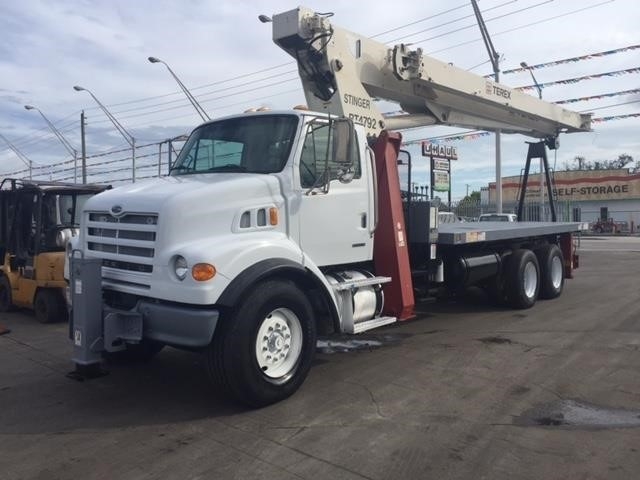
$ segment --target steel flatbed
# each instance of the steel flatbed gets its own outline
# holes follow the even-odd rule
[[[577,222],[462,222],[458,223],[444,224],[439,225],[438,244],[445,245],[461,245],[473,243],[500,241],[544,236],[565,233],[580,232],[583,228],[583,223]]]

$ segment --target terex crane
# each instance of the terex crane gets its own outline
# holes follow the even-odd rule
[[[589,119],[400,47],[390,48],[331,25],[326,17],[301,8],[273,16],[274,41],[297,59],[310,110],[252,112],[209,121],[194,129],[167,177],[110,190],[88,200],[84,207],[79,238],[68,252],[71,263],[73,361],[82,375],[98,368],[103,354],[148,359],[166,345],[204,352],[210,377],[225,393],[246,404],[258,406],[282,400],[297,390],[307,375],[315,350],[317,333],[355,333],[413,317],[414,292],[459,291],[472,284],[486,289],[496,300],[518,308],[530,308],[538,298],[557,298],[576,264],[572,235],[581,225],[556,223],[464,224],[438,228],[436,209],[427,202],[404,203],[401,197],[396,160],[402,136],[387,129],[438,123],[524,133],[539,138],[589,129]],[[385,120],[373,104],[372,97],[397,100],[408,115]],[[409,233],[405,230],[405,216],[412,221]]]

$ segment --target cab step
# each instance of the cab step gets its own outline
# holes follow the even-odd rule
[[[394,323],[398,320],[396,317],[385,316],[383,317],[378,317],[370,320],[359,322],[354,324],[353,328],[353,332],[346,332],[349,333],[358,334],[369,330]]]

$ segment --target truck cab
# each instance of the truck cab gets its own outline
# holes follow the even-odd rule
[[[251,316],[252,328],[269,331],[258,359],[268,388],[295,372],[307,370],[315,345],[316,328],[325,331],[347,331],[379,314],[382,306],[380,283],[371,272],[376,206],[373,157],[362,128],[345,119],[301,110],[248,113],[208,122],[194,129],[167,177],[115,188],[89,199],[84,206],[80,236],[74,247],[88,269],[93,261],[94,275],[71,268],[74,317],[74,341],[78,351],[74,361],[80,365],[98,362],[101,352],[146,355],[165,344],[187,349],[210,349],[213,364],[220,364],[223,346],[212,347],[216,337],[230,339],[227,331],[239,316]],[[81,348],[91,337],[84,322],[103,317],[105,330],[100,332],[102,348],[97,352]],[[295,355],[276,360],[274,354],[288,337],[300,338]],[[363,287],[354,301],[348,288],[357,281]],[[296,306],[281,307],[281,299],[295,299]],[[339,285],[349,293],[348,303],[333,285]],[[85,293],[90,289],[103,292],[91,300]],[[212,376],[220,381],[221,372],[212,366]],[[259,311],[245,312],[252,304],[259,306]],[[349,309],[349,316],[339,314]]]

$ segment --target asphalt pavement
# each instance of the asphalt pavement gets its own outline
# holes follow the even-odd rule
[[[255,411],[230,404],[209,386],[200,355],[167,348],[148,365],[113,365],[108,376],[80,383],[65,376],[72,368],[66,325],[40,325],[29,312],[0,314],[0,323],[12,331],[0,336],[0,479],[279,479],[637,479],[640,466],[640,237],[599,237],[581,239],[581,266],[559,299],[539,302],[530,310],[516,311],[490,306],[480,292],[470,292],[465,299],[419,305],[419,319],[356,336],[321,339],[313,368],[301,389],[289,400]]]

